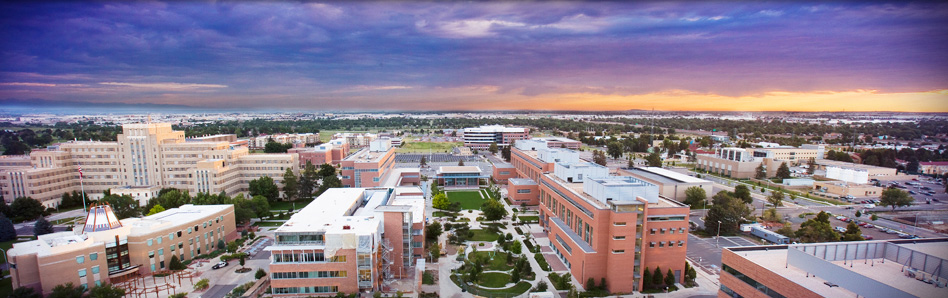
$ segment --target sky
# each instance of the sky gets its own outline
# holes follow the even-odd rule
[[[933,2],[683,2],[563,2],[541,3],[515,2],[461,3],[397,2],[254,2],[244,1],[102,2],[82,3],[71,1],[47,3],[12,2],[0,4],[0,108],[13,103],[134,104],[180,105],[199,108],[374,111],[399,110],[587,110],[874,111],[948,112],[948,4]]]

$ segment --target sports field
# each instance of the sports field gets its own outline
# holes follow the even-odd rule
[[[486,202],[486,199],[484,199],[479,191],[450,191],[446,193],[447,197],[450,202],[459,202],[462,209],[479,210],[484,202]]]
[[[463,143],[459,142],[404,142],[396,151],[399,153],[446,153],[451,151],[454,147],[463,146]]]

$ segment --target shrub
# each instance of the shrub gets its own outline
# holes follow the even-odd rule
[[[258,269],[255,274],[255,279],[260,279],[263,277],[267,276],[266,270],[265,272],[262,268],[260,269]]]
[[[537,262],[541,268],[541,269],[545,271],[549,271],[551,270],[550,266],[542,255],[538,252],[534,253],[534,257]]]
[[[197,291],[201,291],[207,289],[209,286],[209,280],[206,278],[200,280],[194,284],[194,289]]]

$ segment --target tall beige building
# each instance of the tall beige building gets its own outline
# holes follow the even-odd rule
[[[248,185],[250,181],[267,175],[280,183],[286,167],[298,172],[298,155],[294,153],[284,154],[249,154],[249,150],[244,143],[232,142],[227,138],[206,137],[194,139],[186,139],[183,131],[174,131],[169,123],[150,123],[146,124],[128,124],[123,126],[123,133],[118,135],[116,142],[74,141],[59,144],[31,152],[28,156],[3,157],[0,161],[0,191],[8,202],[17,197],[31,197],[50,207],[57,206],[63,193],[80,190],[79,167],[83,175],[83,186],[91,198],[100,197],[103,191],[110,189],[152,187],[171,187],[196,192],[217,193],[224,192],[231,195],[248,191]]]

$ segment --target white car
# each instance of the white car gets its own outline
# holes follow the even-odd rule
[[[863,205],[863,208],[868,209],[872,209],[876,207],[876,206],[877,205],[869,203],[871,204],[867,204]]]

